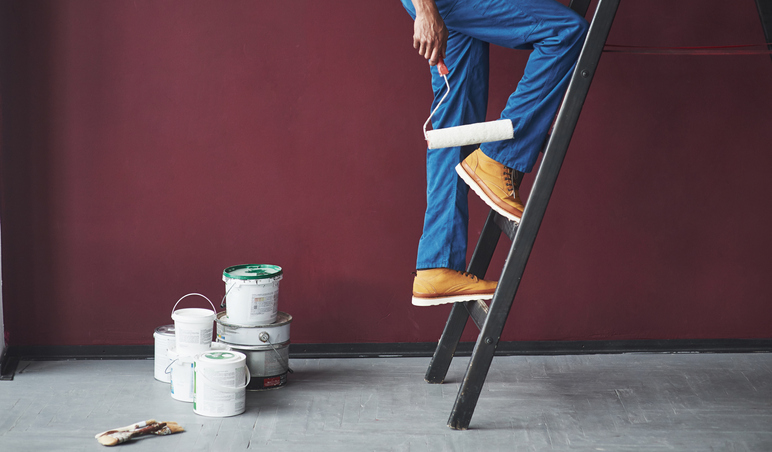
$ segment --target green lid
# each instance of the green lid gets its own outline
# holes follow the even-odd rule
[[[210,353],[205,354],[205,358],[213,359],[217,360],[230,359],[234,358],[236,356],[232,353],[226,352],[212,352]]]
[[[248,280],[264,279],[276,277],[283,274],[282,268],[276,265],[262,264],[248,265],[239,265],[226,268],[223,272],[223,276],[231,279]]]

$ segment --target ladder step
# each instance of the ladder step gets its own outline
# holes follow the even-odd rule
[[[494,221],[499,228],[503,232],[513,241],[518,228],[518,224],[506,218],[494,211],[490,211],[495,215]]]
[[[466,301],[465,306],[470,316],[479,329],[481,329],[488,314],[489,307],[484,301],[480,300],[473,301],[467,302]]]

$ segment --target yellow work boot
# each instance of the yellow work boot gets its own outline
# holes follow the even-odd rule
[[[412,304],[418,306],[429,306],[448,303],[477,300],[487,300],[492,298],[498,282],[483,280],[469,273],[443,268],[418,270],[414,281],[413,290]]]
[[[457,173],[487,205],[506,218],[516,223],[520,222],[524,206],[519,196],[519,186],[522,179],[523,173],[511,169],[485,155],[481,150],[477,149],[456,166]]]

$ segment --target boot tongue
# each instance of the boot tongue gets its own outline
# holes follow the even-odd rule
[[[512,180],[513,189],[510,194],[516,198],[520,197],[519,196],[519,188],[521,184],[524,174],[522,172],[510,169],[511,173],[510,176]]]
[[[524,176],[524,173],[519,171],[514,171],[513,169],[513,183],[516,191],[519,187],[521,183]]]

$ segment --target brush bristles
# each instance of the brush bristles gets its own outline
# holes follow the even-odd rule
[[[168,426],[172,434],[177,433],[183,432],[185,431],[183,427],[175,423],[167,423],[167,428]]]
[[[105,446],[113,446],[118,445],[119,441],[118,439],[108,435],[106,435],[98,438],[97,438],[99,443]]]

